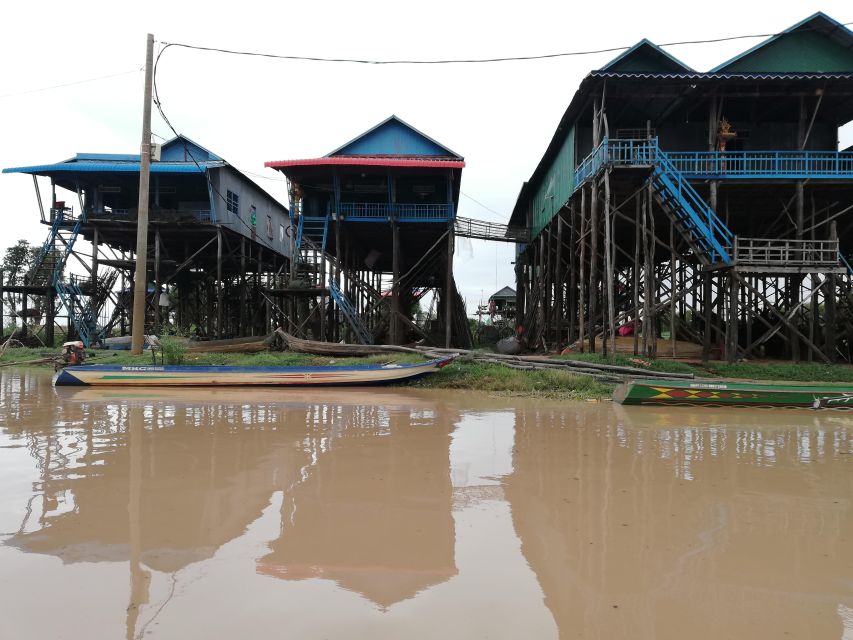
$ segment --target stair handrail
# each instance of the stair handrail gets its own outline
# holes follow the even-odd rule
[[[711,244],[712,254],[717,253],[722,261],[727,264],[731,264],[731,257],[728,250],[734,243],[734,235],[693,187],[685,177],[674,166],[665,153],[658,147],[656,151],[656,160],[655,167],[663,181],[667,183],[677,196],[683,199],[688,206],[688,213],[692,221],[703,235],[705,240]]]
[[[349,300],[340,289],[335,280],[330,280],[329,285],[330,295],[343,313],[348,323],[363,344],[372,344],[374,339],[364,324]]]

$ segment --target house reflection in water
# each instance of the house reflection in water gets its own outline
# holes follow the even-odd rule
[[[447,421],[428,415],[419,420],[417,413],[405,408],[387,410],[387,417],[364,424],[346,424],[328,444],[328,451],[320,456],[309,477],[286,494],[282,505],[281,536],[270,544],[271,552],[258,560],[257,572],[287,580],[322,578],[332,580],[343,588],[360,594],[385,609],[457,574],[454,556],[455,537],[449,464],[450,428]]]
[[[844,630],[836,608],[849,589],[843,587],[853,562],[849,469],[843,463],[853,447],[853,428],[836,415],[773,411],[690,410],[575,405],[559,409],[526,410],[517,414],[513,473],[505,478],[504,487],[524,556],[535,573],[562,638],[763,637],[840,637]]]

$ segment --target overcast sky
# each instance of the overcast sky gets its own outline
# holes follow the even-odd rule
[[[853,22],[853,4],[847,0],[782,2],[721,0],[705,4],[678,2],[483,2],[434,0],[430,2],[176,2],[74,2],[5,3],[0,32],[0,127],[0,167],[56,162],[80,152],[137,153],[140,141],[145,33],[152,32],[156,40],[292,55],[378,59],[423,59],[516,56],[629,46],[644,37],[658,43],[780,31],[820,9],[842,23]],[[540,61],[479,65],[375,66],[270,60],[172,48],[163,55],[158,75],[161,102],[175,128],[245,171],[267,176],[256,181],[286,204],[286,193],[279,174],[262,167],[265,160],[322,156],[393,113],[465,157],[459,211],[461,216],[506,222],[522,183],[531,175],[582,77],[617,55],[610,53]],[[481,298],[508,284],[514,286],[512,245],[461,240],[456,254],[456,279],[471,311]],[[48,231],[41,223],[30,177],[0,174],[3,217],[0,251],[21,237],[40,244]],[[706,71],[760,41],[756,39],[669,47],[668,51],[696,70]],[[43,91],[23,92],[113,74],[125,75]],[[163,137],[172,137],[157,115],[152,130]]]

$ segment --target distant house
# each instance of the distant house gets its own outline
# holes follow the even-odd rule
[[[161,145],[160,159],[151,162],[150,221],[214,224],[221,225],[249,238],[283,256],[289,256],[290,244],[287,230],[289,219],[287,208],[224,159],[184,136],[179,136]],[[72,158],[57,163],[4,169],[2,173],[21,173],[49,177],[54,186],[79,194],[78,202],[59,202],[79,211],[81,204],[89,220],[135,220],[138,206],[139,154],[78,153]]]
[[[261,284],[269,285],[290,260],[292,244],[288,209],[223,158],[181,135],[163,144],[150,166],[148,291],[158,291],[157,301],[151,303],[146,321],[156,334],[165,326],[209,337],[267,332],[274,324],[270,302],[261,292]],[[42,221],[50,230],[26,282],[0,282],[0,288],[20,296],[20,306],[26,310],[29,296],[44,299],[35,305],[47,310],[46,337],[52,341],[55,312],[66,312],[70,334],[73,330],[86,344],[96,343],[115,332],[125,333],[129,323],[128,287],[134,276],[139,192],[140,155],[134,154],[77,153],[73,158],[56,163],[3,169],[3,173],[20,173],[50,178],[50,198],[43,198],[36,180],[37,200]],[[88,274],[79,278],[65,273],[71,255],[76,255],[75,269],[85,268]],[[94,252],[74,245],[81,237],[94,245]]]
[[[508,285],[501,289],[490,296],[488,309],[491,316],[498,315],[508,319],[515,317],[516,303],[516,291]]]
[[[297,226],[292,279],[309,283],[308,294],[315,297],[311,304],[326,308],[325,295],[331,296],[338,316],[329,323],[323,313],[317,320],[316,335],[329,340],[341,339],[341,328],[351,331],[353,341],[401,343],[413,338],[426,339],[426,330],[412,322],[410,309],[427,293],[435,292],[446,345],[466,346],[470,343],[463,305],[453,278],[454,225],[465,158],[393,115],[338,148],[319,158],[270,161],[265,164],[285,174],[290,182],[291,207]],[[330,257],[334,262],[334,275],[327,283],[324,264]],[[293,315],[293,332],[307,331],[307,324]],[[387,298],[378,294],[397,282]]]

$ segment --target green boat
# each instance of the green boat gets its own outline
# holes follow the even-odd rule
[[[639,379],[619,386],[614,393],[613,400],[621,404],[697,405],[751,407],[851,407],[853,402],[853,384],[813,384],[803,383],[702,380]]]

